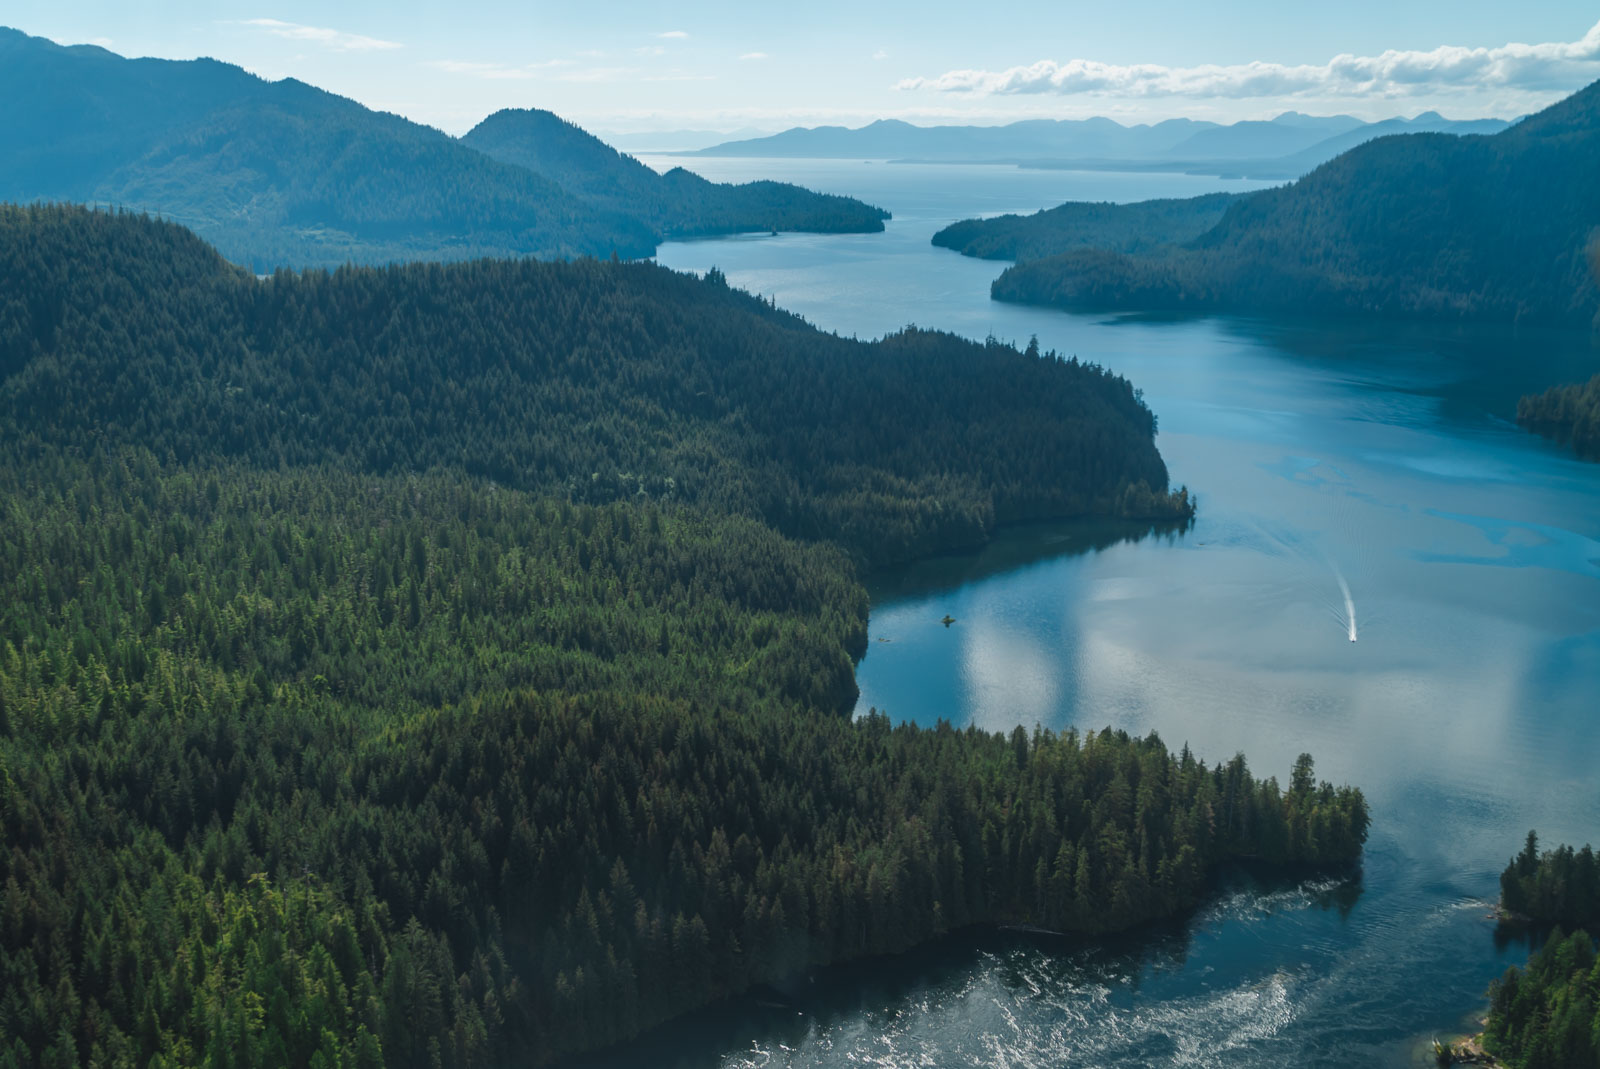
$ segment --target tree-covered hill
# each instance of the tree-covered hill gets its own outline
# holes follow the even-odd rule
[[[1291,870],[1357,862],[1369,820],[1360,792],[1317,782],[1304,756],[1286,784],[1113,731],[989,733],[849,718],[868,605],[852,558],[887,559],[979,538],[989,522],[1067,508],[1171,511],[1149,414],[1126,382],[1078,363],[914,331],[872,346],[826,336],[753,297],[646,264],[491,262],[249,276],[177,225],[75,207],[0,208],[0,1066],[471,1067],[545,1065],[799,969],[897,950],[972,923],[1031,923],[1080,932],[1113,931],[1194,907],[1217,868],[1243,856]]]
[[[0,27],[0,201],[64,200],[118,205],[162,214],[197,230],[232,260],[254,269],[490,256],[649,256],[665,232],[656,222],[608,194],[591,201],[583,189],[490,157],[443,133],[287,78],[273,83],[214,60],[126,59],[94,46],[66,47]],[[726,194],[722,200],[691,183],[664,184],[663,204],[709,232],[761,229],[881,229],[881,212],[846,198],[823,198],[777,183],[761,196]]]
[[[0,207],[0,431],[37,453],[132,443],[187,462],[230,457],[266,467],[336,463],[384,473],[450,466],[512,486],[600,502],[639,494],[757,517],[794,536],[830,539],[879,562],[982,542],[997,523],[1078,514],[1184,516],[1188,499],[1168,493],[1166,469],[1153,445],[1154,418],[1127,382],[1094,365],[912,329],[870,345],[826,334],[746,293],[646,263],[493,261],[280,273],[260,281],[232,267],[185,229],[135,216],[60,207]]]
[[[794,230],[857,232],[881,230],[888,213],[850,198],[814,193],[789,184],[766,181],[734,185],[713,183],[679,167],[663,175],[551,113],[535,109],[505,109],[490,116],[461,138],[462,142],[491,157],[543,175],[571,193],[612,212],[637,216],[665,237],[689,237],[753,230]]]
[[[1214,226],[1240,194],[1219,193],[1193,198],[1163,199],[1123,204],[1073,201],[1025,217],[1011,214],[983,219],[961,220],[935,233],[932,244],[981,259],[1024,261],[1053,256],[1074,248],[1087,247],[1123,253],[1138,252],[1190,241]]]
[[[1015,265],[992,284],[995,299],[1068,307],[1360,314],[1589,325],[1600,308],[1600,292],[1585,265],[1585,251],[1600,223],[1600,82],[1493,136],[1408,135],[1380,138],[1348,151],[1293,184],[1238,199],[1213,228],[1182,247],[1128,254],[1086,249]]]

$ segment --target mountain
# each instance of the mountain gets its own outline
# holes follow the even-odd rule
[[[1244,121],[1200,131],[1172,148],[1169,155],[1180,160],[1255,160],[1275,158],[1300,151],[1328,138],[1348,133],[1371,125],[1349,116],[1313,117],[1291,112],[1267,121]]]
[[[684,155],[699,156],[907,159],[938,161],[1008,161],[1020,158],[1064,156],[1145,158],[1165,152],[1201,131],[1213,128],[1215,124],[1185,119],[1128,127],[1103,117],[1080,120],[1026,120],[1001,126],[918,126],[898,120],[879,120],[857,129],[834,126],[795,128],[768,137],[729,142]]]
[[[262,272],[281,264],[318,265],[425,258],[460,259],[482,256],[649,256],[663,234],[624,206],[599,204],[523,167],[498,161],[442,133],[290,79],[271,83],[213,60],[126,59],[94,46],[68,47],[0,28],[0,201],[67,200],[120,205],[159,213],[192,226],[232,259]],[[847,214],[866,229],[880,229],[879,212],[837,198],[821,199],[792,187],[717,197],[691,182],[682,181],[684,218],[713,218],[724,229],[839,228]],[[741,204],[755,214],[741,218]]]
[[[1363,141],[1398,132],[1495,133],[1509,125],[1500,120],[1452,121],[1429,111],[1415,118],[1369,123],[1347,116],[1317,117],[1288,112],[1273,119],[1222,124],[1176,118],[1152,125],[1125,126],[1104,117],[1081,120],[1027,120],[1000,126],[917,126],[897,120],[881,120],[856,129],[833,126],[793,129],[767,137],[732,141],[681,155],[744,157],[890,159],[930,162],[991,162],[1046,169],[1149,170],[1294,178]]]
[[[1100,250],[1082,250],[1017,264],[996,280],[991,290],[996,299],[1072,307],[1391,315],[1585,325],[1595,322],[1600,294],[1584,260],[1600,222],[1600,93],[1599,82],[1497,134],[1459,136],[1425,133],[1381,137],[1350,150],[1288,186],[1258,192],[1233,202],[1216,226],[1183,247],[1129,254]]]
[[[1489,135],[1498,133],[1512,124],[1501,119],[1449,120],[1432,111],[1422,113],[1412,119],[1396,118],[1358,126],[1333,135],[1302,150],[1273,160],[1259,160],[1249,173],[1256,177],[1298,177],[1349,150],[1379,137],[1405,133],[1446,133],[1460,136],[1476,134]]]
[[[491,115],[461,138],[462,143],[495,159],[530,170],[553,181],[569,193],[614,214],[635,216],[666,237],[686,237],[754,230],[806,230],[824,232],[859,232],[881,230],[888,213],[845,197],[813,193],[789,184],[767,181],[738,184],[715,184],[679,167],[663,175],[547,111],[507,109]]]

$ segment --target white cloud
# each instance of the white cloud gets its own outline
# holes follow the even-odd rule
[[[872,55],[871,59],[880,61],[888,58],[889,54],[885,49],[877,49]]]
[[[680,30],[673,30],[655,34],[656,38],[663,39],[679,40],[686,39],[690,36],[687,32]]]
[[[764,60],[769,58],[768,54],[764,52],[756,51],[743,54],[738,57],[742,61],[757,61]]]
[[[665,54],[666,50],[660,46],[642,46],[633,50],[636,55],[645,56],[660,56]]]
[[[310,26],[268,18],[244,19],[241,24],[257,28],[276,36],[292,40],[312,42],[338,52],[389,50],[404,47],[399,43],[322,27]]]
[[[1420,95],[1444,89],[1558,90],[1576,88],[1600,75],[1600,26],[1599,22],[1579,41],[1536,44],[1511,43],[1491,48],[1444,46],[1427,51],[1389,50],[1377,56],[1338,55],[1325,64],[1289,65],[1265,62],[1223,66],[1170,67],[1150,64],[1117,65],[1076,58],[1063,63],[1047,60],[999,71],[953,70],[932,78],[909,78],[898,83],[897,89],[986,94],[1086,94],[1140,97],[1245,98],[1307,95],[1396,97]]]

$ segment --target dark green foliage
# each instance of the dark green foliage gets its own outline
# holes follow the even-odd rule
[[[1527,918],[1539,926],[1558,925],[1568,929],[1583,928],[1600,931],[1600,865],[1589,845],[1576,852],[1570,845],[1540,854],[1536,832],[1530,831],[1523,850],[1509,863],[1500,878],[1502,907],[1509,913]]]
[[[982,259],[1023,261],[1055,256],[1083,246],[1127,254],[1190,241],[1214,226],[1240,194],[1217,193],[1194,198],[1153,200],[1128,204],[1071,202],[1027,216],[1005,215],[991,218],[962,220],[937,232],[931,243]]]
[[[1600,82],[1494,136],[1407,135],[1379,138],[1343,154],[1290,185],[1235,200],[1218,224],[1186,246],[1127,255],[1108,251],[1074,252],[1015,265],[994,282],[995,299],[1071,307],[1363,314],[1589,325],[1600,307],[1600,292],[1585,265],[1584,252],[1600,219],[1600,189],[1595,180],[1600,153],[1600,87]]]
[[[1537,833],[1529,831],[1524,847],[1508,864],[1500,878],[1502,911],[1541,928],[1553,928],[1543,947],[1534,953],[1524,971],[1513,967],[1490,987],[1491,1006],[1483,1038],[1484,1048],[1513,1069],[1597,1069],[1600,1065],[1600,971],[1591,934],[1600,929],[1600,865],[1589,845],[1577,851],[1566,845],[1541,853]]]
[[[931,730],[836,715],[853,698],[849,656],[864,640],[865,598],[838,552],[794,545],[750,522],[646,505],[572,506],[450,477],[384,478],[311,469],[271,475],[234,467],[161,472],[146,453],[7,469],[0,540],[0,691],[9,720],[0,745],[0,1038],[32,1059],[111,1060],[196,1064],[222,1050],[248,1066],[315,1065],[377,1057],[393,1065],[534,1063],[615,1040],[708,1000],[813,964],[896,950],[969,922],[1024,921],[1086,932],[1115,930],[1195,905],[1214,866],[1242,855],[1286,865],[1350,863],[1358,856],[1368,820],[1359,793],[1315,784],[1305,759],[1287,792],[1251,777],[1241,758],[1211,769],[1148,738]]]
[[[1522,426],[1568,445],[1585,459],[1600,460],[1600,374],[1585,383],[1556,386],[1539,395],[1526,396],[1520,399],[1517,411],[1517,422]]]
[[[678,238],[755,231],[880,232],[888,213],[849,198],[815,193],[784,183],[765,181],[734,185],[713,183],[679,167],[663,175],[547,111],[506,109],[489,116],[460,140],[491,157],[544,175],[572,194],[610,211],[639,218],[663,236]]]
[[[1600,1066],[1600,967],[1591,936],[1581,931],[1565,937],[1558,928],[1540,949],[1531,956],[1526,970],[1510,969],[1490,987],[1491,1006],[1483,1037],[1484,1048],[1510,1069],[1595,1069]]]
[[[185,462],[228,456],[263,466],[339,463],[377,472],[453,467],[506,484],[596,502],[641,495],[752,515],[800,538],[829,538],[877,562],[981,543],[997,523],[1061,515],[1181,516],[1191,511],[1186,495],[1168,494],[1166,469],[1153,445],[1154,418],[1127,382],[1095,366],[913,329],[870,345],[823,333],[747,294],[648,264],[490,262],[278,274],[260,282],[230,267],[178,226],[81,209],[0,207],[0,432],[44,452],[94,442],[136,444]]]
[[[1251,776],[1242,757],[1212,767],[1127,734],[895,727],[882,715],[850,720],[868,605],[850,556],[886,559],[979,537],[994,521],[1068,507],[1170,508],[1149,414],[1128,384],[1093,367],[914,331],[871,347],[823,335],[752,297],[647,265],[491,263],[249,277],[178,226],[75,208],[0,209],[0,1066],[460,1067],[538,1064],[621,1040],[685,1010],[809,966],[898,950],[965,924],[1020,921],[1085,932],[1113,931],[1193,907],[1218,866],[1243,857],[1291,868],[1357,861],[1369,822],[1360,792],[1316,782],[1307,756],[1284,789]],[[828,541],[791,542],[768,523]]]
[[[608,191],[591,200],[582,182],[562,188],[567,176],[546,175],[492,158],[446,134],[290,79],[270,83],[218,61],[128,60],[91,45],[67,48],[0,27],[0,200],[84,200],[156,212],[196,229],[232,260],[266,272],[279,265],[302,266],[495,256],[650,256],[664,233],[659,224]],[[755,197],[748,188],[661,181],[661,206],[702,223],[702,232],[760,229],[880,230],[883,213],[843,197],[825,197],[775,183]]]

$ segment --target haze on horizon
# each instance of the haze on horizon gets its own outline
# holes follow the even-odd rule
[[[832,123],[855,126],[886,117],[921,123],[1003,123],[1025,118],[1110,117],[1129,124],[1183,116],[1224,122],[1271,117],[1287,110],[1378,119],[1436,110],[1451,118],[1519,117],[1600,78],[1600,26],[1590,5],[1571,0],[1517,8],[1424,0],[1404,5],[1362,0],[1314,11],[1250,0],[1205,9],[1171,0],[1146,0],[1112,9],[1032,0],[998,9],[939,1],[916,5],[900,0],[870,7],[821,0],[797,26],[780,10],[715,0],[690,6],[622,0],[599,12],[495,0],[462,10],[414,3],[318,5],[299,0],[254,3],[177,0],[161,7],[17,0],[1,22],[67,44],[95,43],[124,55],[185,59],[209,55],[271,79],[292,77],[457,134],[503,107],[544,107],[600,133],[693,129],[727,131]]]

